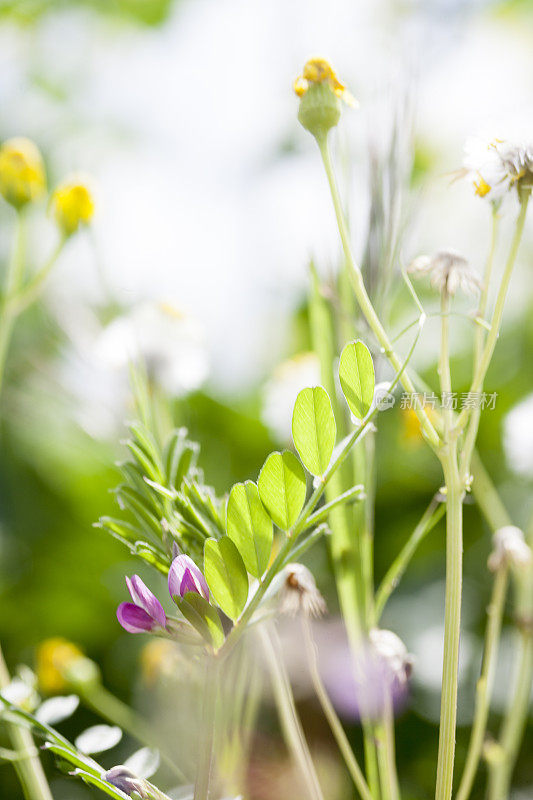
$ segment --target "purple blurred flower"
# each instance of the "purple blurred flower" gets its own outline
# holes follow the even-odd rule
[[[126,576],[126,581],[133,603],[125,602],[120,604],[117,610],[118,621],[125,630],[131,633],[143,633],[154,629],[166,627],[166,616],[162,606],[155,596],[146,586],[139,576],[135,575],[130,579]]]
[[[188,592],[194,592],[199,594],[209,601],[209,589],[206,581],[201,571],[190,557],[184,554],[180,554],[173,559],[168,575],[168,586],[171,597],[179,596],[182,597]]]
[[[145,781],[139,778],[135,775],[126,767],[122,765],[113,767],[102,775],[103,779],[120,790],[125,794],[130,796],[135,792],[143,798],[150,797],[146,791],[146,786]]]

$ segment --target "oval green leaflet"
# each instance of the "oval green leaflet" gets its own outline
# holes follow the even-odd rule
[[[335,444],[336,434],[336,425],[329,396],[323,387],[318,386],[310,388],[305,388],[298,394],[293,411],[292,426],[292,433],[295,446],[305,467],[315,476],[323,475],[329,464]]]
[[[372,359],[369,349],[362,341],[353,341],[344,347],[340,357],[339,368],[339,376],[342,390],[352,414],[359,419],[363,419],[371,408],[374,393],[375,377]]]
[[[230,493],[227,506],[227,535],[240,552],[246,568],[250,574],[257,578],[261,578],[267,567],[270,557],[273,539],[273,529],[272,522],[265,510],[260,498],[257,486],[251,480],[244,483],[238,483],[234,485]]]
[[[230,619],[235,620],[240,616],[248,598],[249,582],[243,559],[233,541],[227,536],[223,536],[220,540],[208,539],[205,544],[204,555],[204,573],[210,590],[217,603],[222,610]]]
[[[258,480],[258,488],[260,497],[274,523],[282,530],[289,531],[296,521],[304,505],[306,494],[306,481],[303,467],[294,454],[289,451],[275,452],[269,455],[262,468]]]

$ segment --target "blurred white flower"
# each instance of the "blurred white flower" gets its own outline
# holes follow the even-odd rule
[[[488,140],[477,137],[471,137],[466,141],[464,162],[465,174],[472,180],[477,196],[486,197],[492,201],[498,201],[511,189],[521,182],[527,182],[529,186],[533,180],[533,142],[523,141],[511,142],[496,138]]]
[[[139,360],[144,364],[149,376],[172,396],[179,396],[198,389],[207,378],[209,367],[205,344],[200,327],[197,322],[166,303],[148,303],[136,307],[125,315],[115,319],[105,328],[96,344],[95,352],[98,359],[112,368],[123,368]]]
[[[495,572],[506,563],[519,568],[528,566],[532,561],[532,552],[525,540],[523,531],[517,527],[512,525],[508,525],[501,528],[496,531],[493,537],[493,542],[494,550],[490,555],[488,561],[488,567],[490,571]]]
[[[507,462],[511,470],[517,474],[527,478],[533,477],[533,393],[512,408],[506,416],[503,423],[503,444]]]
[[[298,393],[304,388],[320,384],[320,368],[317,356],[312,352],[300,354],[281,363],[275,370],[271,378],[265,385],[263,398],[262,419],[273,434],[279,441],[286,442],[290,440],[291,432],[293,407]]]

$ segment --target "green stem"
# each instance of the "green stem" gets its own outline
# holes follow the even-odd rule
[[[413,531],[408,540],[385,575],[377,591],[375,601],[375,623],[379,621],[388,600],[401,579],[418,546],[425,537],[434,527],[445,513],[445,505],[435,496],[431,501],[419,522]]]
[[[336,712],[321,678],[317,657],[317,649],[313,637],[309,618],[305,615],[302,619],[303,632],[310,674],[316,694],[348,770],[362,800],[374,800],[374,799],[355,756],[340,720]]]
[[[444,649],[436,793],[436,800],[450,800],[452,793],[455,749],[461,609],[462,578],[462,504],[464,491],[458,466],[457,441],[452,431],[453,415],[451,403],[447,402],[444,412],[444,442],[440,455],[446,486],[446,575]],[[445,286],[441,296],[441,343],[439,363],[440,391],[451,399],[451,378],[449,344],[449,295]]]
[[[494,579],[491,601],[487,611],[488,621],[483,659],[480,676],[477,683],[474,717],[465,766],[457,794],[456,800],[467,800],[471,792],[483,747],[493,686],[499,645],[504,607],[508,583],[508,569],[505,564],[497,572]]]
[[[194,791],[194,800],[208,800],[213,758],[213,749],[218,687],[218,669],[214,658],[208,655],[206,664],[205,677],[205,688],[203,698],[203,704],[201,740]]]
[[[516,652],[516,675],[510,702],[504,716],[499,738],[499,756],[493,761],[489,761],[489,800],[507,800],[510,794],[511,782],[527,722],[530,705],[531,688],[533,683],[533,570],[531,566],[520,572],[516,570],[513,575],[516,588],[515,615],[518,624]],[[531,547],[533,543],[531,533],[528,542]]]
[[[289,680],[284,666],[282,654],[277,635],[273,629],[268,630],[262,625],[259,632],[271,676],[273,688],[280,716],[281,723],[288,746],[295,761],[299,767],[310,797],[314,800],[324,800],[322,792],[315,769],[297,712]]]
[[[400,794],[396,766],[394,734],[394,720],[390,687],[386,687],[383,696],[384,707],[380,722],[376,726],[376,734],[381,782],[381,793],[383,800],[399,800]]]
[[[29,730],[12,722],[5,722],[6,727],[16,758],[13,763],[23,790],[25,800],[53,800],[32,736]],[[0,690],[10,684],[10,676],[0,647]]]
[[[6,360],[16,318],[16,314],[12,304],[12,297],[19,289],[23,279],[25,258],[25,215],[24,211],[17,212],[15,236],[12,253],[8,266],[5,284],[0,307],[0,395],[2,391]]]
[[[437,775],[436,792],[436,800],[450,800],[452,793],[455,746],[457,703],[459,646],[460,638],[462,580],[462,502],[464,492],[459,473],[457,462],[457,442],[448,442],[445,446],[442,458],[446,487],[446,577],[444,651]]]
[[[14,294],[11,300],[16,317],[37,300],[45,282],[55,265],[59,256],[63,249],[68,237],[62,236],[49,258],[42,268],[22,287]]]
[[[481,404],[477,402],[471,412],[471,416],[468,423],[461,456],[461,474],[464,481],[468,480],[472,456],[478,432],[481,412]],[[491,241],[483,279],[483,283],[477,315],[482,320],[486,313],[489,289],[499,228],[499,214],[493,205]],[[480,367],[486,335],[485,329],[481,325],[476,326],[474,342],[474,375]]]
[[[348,232],[332,164],[329,149],[328,137],[317,139],[329,185],[346,262],[348,272],[354,293],[363,314],[388,359],[396,372],[401,369],[401,361],[393,349],[387,333],[383,327],[366,291],[360,268],[356,265],[352,255]],[[440,440],[424,408],[417,408],[416,412],[419,417],[423,432],[429,444],[434,448],[438,448]],[[406,370],[403,370],[401,381],[405,391],[411,394],[415,394],[415,388]]]
[[[484,382],[494,351],[500,330],[506,297],[512,273],[522,236],[526,217],[529,199],[529,191],[521,195],[521,205],[509,254],[495,304],[490,330],[487,336],[484,348],[474,373],[470,391],[474,396],[482,391]],[[457,428],[462,430],[468,419],[470,409],[463,409],[457,420]]]

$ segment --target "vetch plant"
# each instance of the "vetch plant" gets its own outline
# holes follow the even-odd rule
[[[491,208],[493,229],[485,273],[480,278],[464,257],[451,249],[419,257],[401,274],[417,313],[415,321],[394,337],[388,330],[390,321],[366,284],[364,271],[354,259],[345,211],[335,174],[330,138],[342,112],[341,102],[356,104],[328,62],[317,57],[306,64],[294,87],[299,103],[298,119],[317,142],[336,218],[343,257],[335,286],[326,293],[313,264],[308,306],[309,334],[320,369],[320,384],[302,387],[294,402],[291,427],[293,448],[269,453],[255,479],[236,483],[221,497],[207,484],[201,466],[200,449],[185,429],[165,430],[156,418],[142,369],[132,369],[138,419],[130,424],[126,458],[120,465],[121,481],[115,492],[119,514],[101,518],[97,525],[122,543],[154,577],[165,576],[167,590],[153,592],[138,575],[125,578],[132,602],[121,602],[116,615],[127,633],[160,637],[180,648],[201,684],[201,709],[187,733],[198,743],[194,776],[179,775],[184,796],[200,800],[247,794],[245,767],[250,757],[250,734],[258,711],[257,664],[249,655],[258,651],[270,679],[283,734],[307,798],[324,800],[326,793],[302,726],[276,626],[280,617],[291,616],[300,623],[310,680],[355,790],[363,800],[399,800],[403,792],[396,765],[395,712],[407,696],[413,660],[398,634],[381,626],[382,613],[420,544],[445,514],[446,520],[446,582],[439,743],[435,759],[435,800],[468,799],[483,756],[488,763],[488,800],[504,800],[509,796],[512,774],[522,736],[533,675],[533,563],[529,542],[508,516],[475,450],[481,409],[474,401],[457,408],[450,358],[450,326],[457,296],[463,292],[479,302],[472,325],[472,368],[468,398],[480,397],[500,332],[506,296],[524,228],[532,183],[532,147],[496,140],[481,159],[470,159],[464,173]],[[415,402],[413,408],[424,439],[440,465],[443,476],[417,525],[377,586],[374,573],[375,434],[399,384]],[[132,762],[103,768],[88,755],[113,746],[123,729],[164,753],[163,743],[102,687],[98,671],[89,671],[92,680],[81,680],[84,659],[69,649],[64,674],[78,695],[112,725],[86,731],[72,745],[39,716],[2,697],[5,718],[14,734],[14,752],[28,746],[15,738],[29,727],[45,738],[45,748],[73,767],[72,774],[112,797],[167,798]],[[455,752],[463,563],[463,502],[471,492],[495,535],[487,572],[493,586],[469,747],[464,764],[456,764]],[[322,677],[313,619],[326,614],[326,603],[312,573],[300,560],[323,537],[328,542],[339,603],[351,653],[351,666],[364,742],[364,763],[357,758]],[[505,606],[511,587],[517,626],[516,677],[498,740],[486,746],[489,712]],[[424,386],[410,363],[428,316],[410,278],[427,276],[439,299],[438,387]],[[57,190],[53,203],[63,242],[93,215],[91,197],[74,181]],[[39,162],[30,147],[15,182],[12,160],[0,187],[18,212],[40,189],[34,183]],[[515,209],[518,202],[515,230],[501,280],[494,286],[493,266],[500,214]],[[39,777],[40,763],[27,760],[36,786],[20,771],[31,800],[49,798]],[[15,284],[4,298],[5,309],[23,292],[17,267]],[[397,353],[396,342],[411,330],[414,335],[405,355]],[[419,398],[428,391],[441,397],[440,408],[431,407]],[[376,376],[388,365],[390,380],[376,385]],[[493,308],[489,303],[490,288],[496,289]],[[399,249],[391,233],[390,253]]]

